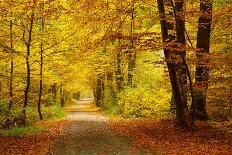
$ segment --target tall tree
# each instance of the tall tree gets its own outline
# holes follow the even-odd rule
[[[187,114],[188,115],[187,110],[188,112],[187,101],[188,103],[187,96],[188,92],[187,91],[187,77],[189,80],[189,84],[191,97],[192,101],[190,110],[191,117],[187,117],[190,126],[194,129],[195,109],[195,104],[193,101],[194,100],[193,87],[192,80],[189,68],[187,64],[186,57],[186,45],[185,32],[187,35],[187,32],[185,26],[185,15],[184,8],[185,4],[184,0],[175,0],[175,3],[173,3],[173,0],[171,0],[171,3],[173,7],[175,19],[176,27],[176,39],[178,52],[179,57],[181,57],[181,60],[179,64],[179,75],[181,83],[183,101],[184,105],[183,104],[184,110]]]
[[[133,72],[135,65],[136,57],[136,53],[134,47],[134,29],[135,23],[134,25],[135,15],[135,5],[134,3],[136,2],[132,1],[131,10],[131,20],[130,35],[131,40],[128,57],[129,61],[128,59],[128,86],[132,87],[133,81]]]
[[[207,120],[208,118],[206,110],[206,95],[208,87],[209,73],[209,69],[208,65],[209,61],[208,59],[210,44],[211,23],[212,21],[212,0],[200,0],[200,16],[198,22],[197,44],[197,51],[196,55],[197,59],[196,69],[195,76],[195,95],[194,100],[196,107],[196,117],[199,119],[203,120]]]
[[[24,101],[22,113],[22,124],[26,125],[25,124],[26,114],[26,108],[28,104],[28,100],[30,88],[31,81],[31,77],[30,60],[29,62],[30,58],[31,50],[32,36],[34,20],[35,16],[34,11],[36,3],[36,0],[33,0],[33,6],[31,11],[29,28],[28,33],[28,39],[26,40],[25,36],[26,30],[27,30],[25,26],[22,21],[22,26],[24,27],[23,38],[23,40],[26,46],[27,51],[26,54],[26,64],[27,72],[26,83],[26,87],[24,91],[25,95],[24,96]]]
[[[13,23],[11,19],[10,21],[10,50],[11,48],[10,53],[11,51],[10,60],[10,83],[9,94],[10,98],[9,109],[13,108],[12,107],[13,101],[13,81],[14,65],[13,50]]]
[[[43,39],[44,39],[43,37],[40,45],[40,80],[39,91],[38,106],[38,112],[40,120],[44,119],[43,118],[41,110],[41,101],[43,89],[43,58],[44,48],[43,44],[44,46]],[[44,32],[45,25],[44,12],[44,2],[41,2],[41,31]]]
[[[160,21],[161,27],[162,39],[164,51],[165,58],[166,60],[169,73],[169,75],[171,83],[173,96],[175,102],[176,108],[176,113],[177,121],[179,126],[186,126],[185,114],[186,110],[185,101],[183,100],[181,88],[182,83],[181,82],[179,79],[177,71],[178,69],[178,64],[176,64],[175,59],[176,58],[177,58],[176,52],[171,48],[168,48],[168,46],[173,46],[172,40],[173,42],[174,40],[173,36],[169,34],[168,29],[168,27],[166,19],[165,7],[164,2],[163,0],[157,0],[159,14],[160,16]]]

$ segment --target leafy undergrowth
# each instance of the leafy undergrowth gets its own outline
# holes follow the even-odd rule
[[[215,127],[213,127],[208,123],[203,123],[197,122],[198,130],[194,132],[174,127],[174,123],[170,120],[165,120],[159,121],[148,119],[137,119],[135,120],[114,120],[110,121],[110,125],[115,131],[124,136],[127,136],[132,138],[135,144],[150,150],[155,154],[216,154],[231,154],[232,146],[232,134],[227,131],[229,130],[221,130]],[[225,125],[224,129],[225,128],[231,128],[231,125]]]
[[[0,131],[0,135],[3,136],[22,136],[35,134],[39,134],[43,132],[44,130],[43,128],[37,127],[12,127],[14,128],[6,129],[1,129]]]
[[[52,146],[56,141],[62,134],[64,130],[70,122],[66,120],[53,120],[51,121],[42,121],[38,124],[37,125],[45,131],[39,134],[29,134],[22,136],[18,136],[10,137],[0,136],[0,154],[34,154],[38,155],[49,154],[50,149]],[[25,130],[26,129],[22,129],[21,130]],[[20,129],[18,129],[16,130],[20,130]]]

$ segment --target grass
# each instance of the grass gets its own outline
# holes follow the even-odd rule
[[[37,108],[33,107],[27,107],[26,111],[27,117],[26,122],[26,126],[24,127],[19,127],[15,122],[15,125],[13,125],[6,129],[2,127],[1,126],[6,121],[7,115],[12,120],[18,117],[21,113],[21,107],[17,107],[15,106],[13,107],[15,108],[10,111],[8,111],[8,104],[9,103],[5,102],[4,103],[0,103],[0,129],[0,136],[22,136],[36,134],[40,134],[47,130],[46,128],[46,124],[48,124],[51,122],[65,118],[67,115],[66,113],[61,106],[57,104],[49,106],[44,106],[42,107],[43,121],[40,121],[38,115]]]
[[[10,129],[1,129],[0,132],[0,136],[10,137],[19,136],[32,135],[36,135],[41,133],[44,132],[44,129],[40,127],[14,127]]]

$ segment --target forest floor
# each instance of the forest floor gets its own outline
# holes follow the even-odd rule
[[[131,119],[131,120],[107,118],[100,113],[98,108],[92,105],[90,100],[84,100],[73,105],[68,106],[65,109],[69,114],[67,118],[68,119],[50,122],[42,122],[43,127],[47,128],[47,132],[37,135],[31,135],[20,137],[0,137],[0,155],[9,154],[27,154],[38,155],[43,154],[66,155],[73,155],[110,154],[123,154],[127,155],[134,154],[197,154],[232,154],[232,133],[227,130],[222,130],[208,123],[197,122],[198,130],[193,132],[188,130],[180,129],[173,126],[173,122],[169,120],[160,121],[149,119]],[[222,123],[220,127],[230,128],[232,127],[225,124],[227,123]]]

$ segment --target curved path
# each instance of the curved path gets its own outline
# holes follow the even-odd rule
[[[77,102],[73,105],[64,108],[69,114],[68,119],[71,120],[71,124],[65,130],[62,137],[58,140],[50,151],[51,154],[60,155],[102,155],[108,155],[115,154],[126,155],[135,154],[139,155],[146,154],[151,154],[139,148],[134,147],[130,138],[126,137],[122,137],[114,133],[110,128],[107,123],[107,118],[106,118],[98,112],[99,108],[98,108],[93,105],[91,100],[84,100]]]

